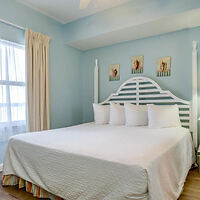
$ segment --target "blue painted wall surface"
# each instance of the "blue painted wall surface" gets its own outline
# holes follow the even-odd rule
[[[11,26],[8,26],[7,24],[0,22],[0,39],[2,39],[15,42],[16,43],[18,43],[24,45],[25,41],[25,31],[15,28]]]
[[[131,56],[138,55],[144,55],[144,73],[140,75],[149,77],[156,81],[164,89],[172,91],[176,95],[181,98],[188,100],[192,100],[192,40],[200,41],[200,28],[194,28],[194,29],[179,31],[154,37],[133,41],[96,49],[83,52],[81,61],[82,65],[82,82],[81,86],[82,96],[82,114],[83,122],[93,121],[92,101],[93,103],[93,71],[95,58],[99,59],[99,79],[100,92],[99,90],[100,101],[102,101],[109,96],[110,93],[115,92],[124,81],[136,75],[131,74]],[[172,72],[170,77],[156,77],[156,64],[157,58],[163,56],[171,56],[171,68]],[[109,67],[110,64],[120,64],[120,72],[121,74],[120,81],[114,81],[110,82],[108,77]]]
[[[6,150],[7,144],[9,142],[0,142],[0,165],[3,161],[3,158]]]

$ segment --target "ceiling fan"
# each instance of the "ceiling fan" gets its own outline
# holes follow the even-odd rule
[[[80,0],[80,9],[86,9],[92,1],[93,0]]]

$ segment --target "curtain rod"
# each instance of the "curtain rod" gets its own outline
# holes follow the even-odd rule
[[[25,31],[25,28],[17,25],[5,20],[1,19],[0,18],[0,22],[1,22],[10,26],[13,26],[14,27]]]

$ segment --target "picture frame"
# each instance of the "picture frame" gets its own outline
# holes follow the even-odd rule
[[[120,80],[120,64],[111,64],[109,67],[109,81],[115,81]]]
[[[144,56],[142,55],[138,56],[132,56],[131,59],[131,73],[134,74],[143,73],[144,67]]]
[[[169,56],[165,57],[161,57],[157,59],[157,76],[160,77],[171,76],[171,57]]]

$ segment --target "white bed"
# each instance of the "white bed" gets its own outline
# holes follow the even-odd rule
[[[119,103],[130,102],[137,105],[150,103],[159,104],[178,104],[181,123],[185,128],[181,127],[155,129],[151,129],[145,126],[141,127],[114,126],[108,125],[97,125],[92,123],[37,133],[22,134],[11,138],[9,142],[4,161],[3,175],[15,175],[38,186],[55,195],[67,200],[126,200],[130,199],[153,200],[176,200],[181,193],[188,172],[194,161],[194,149],[190,131],[192,131],[191,110],[190,102],[180,99],[168,91],[163,91],[153,80],[142,77],[137,77],[129,80],[122,84],[117,93],[109,95],[111,96],[101,104],[108,104],[110,100]]]
[[[193,152],[193,148],[191,136],[187,128],[173,128],[151,129],[147,127],[133,127],[102,125],[96,125],[92,123],[77,126],[43,132],[24,134],[12,137],[9,142],[4,162],[4,175],[13,174],[33,183],[50,192],[65,199],[76,200],[102,200],[144,199],[159,200],[165,199],[172,200],[176,200],[181,193],[186,176],[193,162],[192,158]]]

